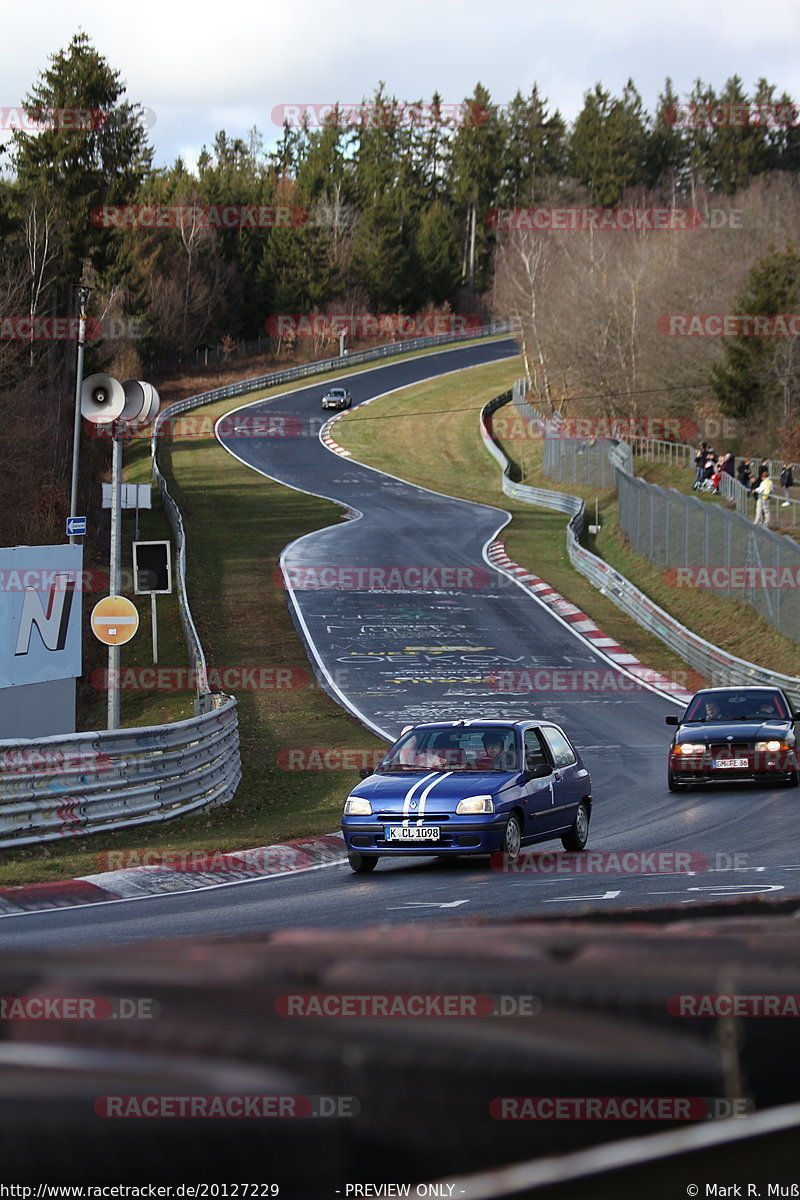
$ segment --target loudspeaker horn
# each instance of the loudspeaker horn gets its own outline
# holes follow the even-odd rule
[[[154,418],[158,411],[160,404],[160,397],[155,388],[148,382],[137,380],[127,380],[122,385],[125,397],[125,403],[121,418],[127,422],[141,426],[149,424]]]
[[[125,406],[125,394],[122,383],[108,375],[100,373],[89,376],[84,381],[81,388],[81,415],[90,422],[100,425],[113,422],[120,417]]]

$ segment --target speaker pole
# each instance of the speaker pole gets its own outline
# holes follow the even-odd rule
[[[74,423],[73,436],[70,517],[78,517],[78,487],[81,417],[81,392],[83,380],[85,338],[86,324],[86,307],[90,288],[82,282],[75,285],[78,293],[79,316],[78,333]],[[68,544],[75,544],[78,539],[76,535],[70,535]]]
[[[112,428],[112,484],[111,533],[109,583],[109,594],[115,596],[120,595],[121,571],[121,493],[122,471],[122,446],[115,424]],[[119,729],[120,715],[119,681],[120,645],[110,645],[108,653],[108,670],[107,727],[110,731]]]

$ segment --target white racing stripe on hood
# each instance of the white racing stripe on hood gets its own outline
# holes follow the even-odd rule
[[[436,778],[432,781],[420,796],[420,800],[418,814],[420,818],[424,815],[425,805],[428,796],[433,787],[439,782],[445,779],[454,773],[452,770],[444,773],[439,773]]]
[[[411,800],[416,789],[424,785],[427,781],[431,779],[435,782],[439,772],[430,772],[414,783],[407,792],[404,798],[403,809],[403,816],[406,818],[417,814],[412,814],[410,807]]]

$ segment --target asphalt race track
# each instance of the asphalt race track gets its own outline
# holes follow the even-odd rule
[[[559,872],[552,854],[561,842],[540,846],[519,875],[499,875],[484,861],[384,860],[369,878],[352,876],[345,862],[293,875],[230,885],[204,891],[0,918],[0,943],[3,947],[109,945],[144,939],[262,932],[290,927],[357,926],[543,913],[573,916],[589,907],[602,910],[700,904],[736,897],[788,898],[800,892],[798,792],[780,787],[712,787],[673,797],[666,787],[667,714],[679,711],[676,703],[639,685],[571,631],[564,622],[490,565],[484,551],[509,520],[504,510],[450,499],[391,478],[330,451],[319,441],[320,399],[328,384],[320,383],[236,411],[232,425],[258,414],[291,414],[298,437],[221,436],[224,445],[242,461],[283,484],[341,502],[350,516],[287,547],[282,562],[296,623],[330,693],[371,728],[391,739],[410,721],[468,716],[540,716],[560,723],[578,744],[592,773],[595,806],[588,849],[616,854],[644,852],[640,860],[564,856]],[[355,405],[431,377],[508,357],[517,351],[510,340],[468,346],[364,371],[346,380]],[[532,670],[557,670],[552,689],[514,695],[497,689],[497,672]],[[604,680],[603,691],[586,690],[579,684],[588,670]]]

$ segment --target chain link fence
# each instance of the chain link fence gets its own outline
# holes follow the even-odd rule
[[[588,441],[561,438],[557,434],[544,437],[542,472],[556,481],[603,488],[616,488],[616,470],[620,470],[632,472],[632,449],[627,444],[607,439],[595,439]]]
[[[704,587],[726,598],[747,604],[787,638],[800,642],[800,545],[732,511],[671,490],[667,490],[620,472],[618,477],[619,525],[629,540],[632,549],[663,570],[671,572],[675,587]]]
[[[737,511],[635,478],[633,471],[633,447],[623,441],[563,439],[558,436],[558,422],[534,414],[544,432],[543,473],[560,483],[616,487],[619,501],[619,525],[634,551],[667,573],[675,587],[708,589],[721,596],[748,605],[789,640],[800,641],[800,544],[748,519],[746,488],[725,474],[726,498],[737,504]],[[651,453],[681,470],[690,464],[691,448],[676,445],[667,458],[663,448],[670,444],[639,439],[634,443],[639,453]],[[519,381],[513,399],[524,404],[524,383]],[[782,501],[776,492],[770,500],[771,509]]]
[[[517,407],[524,402],[525,381],[519,381],[512,390],[490,401],[481,412],[480,430],[484,445],[502,468],[502,489],[505,494],[518,500],[563,512],[571,517],[567,526],[567,549],[571,564],[610,600],[643,627],[655,635],[714,686],[762,685],[782,687],[796,706],[800,707],[800,679],[795,675],[777,673],[730,654],[699,636],[658,606],[626,578],[579,543],[585,520],[584,503],[579,497],[513,483],[509,477],[509,463],[502,449],[494,442],[490,428],[492,414],[511,400]],[[647,485],[618,469],[616,478],[637,484],[647,489]],[[788,671],[797,671],[797,662],[786,663]],[[527,414],[543,420],[540,414],[529,408]]]

